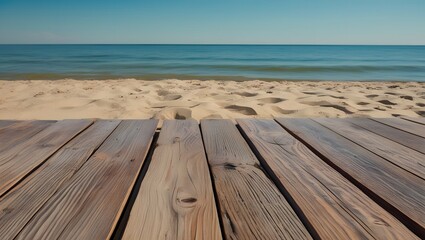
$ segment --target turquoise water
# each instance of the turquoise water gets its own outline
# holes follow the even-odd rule
[[[403,81],[425,81],[425,46],[323,46],[301,45],[0,45],[0,79],[61,79],[65,78],[86,79],[114,79],[118,78],[161,79],[175,78],[180,79],[230,79],[234,80],[253,79],[322,80],[346,81],[350,80]]]

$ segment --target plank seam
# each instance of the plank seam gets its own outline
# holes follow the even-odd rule
[[[311,120],[325,128],[342,137],[346,139],[354,144],[379,157],[385,160],[396,167],[401,169],[423,180],[425,180],[425,179],[418,175],[398,165],[392,161],[385,157],[380,155],[377,153],[359,144],[353,140],[347,137],[328,127],[322,124],[314,119],[310,118]],[[400,144],[398,143],[394,142],[397,144]]]
[[[236,126],[239,131],[244,139],[248,144],[251,150],[257,158],[265,172],[267,177],[272,181],[292,208],[313,239],[317,239],[317,240],[321,239],[319,235],[316,231],[313,226],[304,214],[301,209],[296,202],[292,197],[283,184],[281,184],[278,178],[262,156],[256,148],[249,138],[238,123]]]
[[[101,146],[114,131],[118,126],[119,124],[113,129],[111,131],[98,146],[94,149],[93,150],[80,167],[74,171],[73,175],[70,177],[68,181],[64,182],[60,185],[58,187],[55,192],[54,191],[51,195],[39,208],[32,216],[17,234],[15,237],[19,235],[25,227],[27,223],[31,222],[32,220],[43,207],[48,203],[51,198],[55,196],[55,195],[61,188],[63,186],[68,182],[71,181],[72,177],[78,172],[97,151]],[[80,133],[79,134],[78,133],[76,137],[93,125],[94,124],[90,125]],[[71,140],[68,142],[59,149],[61,149],[67,145]],[[50,156],[46,161],[47,162],[56,152]]]
[[[414,124],[424,125],[425,125],[425,124],[411,119],[410,118],[402,117],[401,118],[401,119],[411,122],[416,123]]]
[[[356,125],[356,126],[366,130],[367,131],[384,138],[396,143],[397,143],[408,148],[418,152],[422,154],[425,154],[413,148],[400,142],[397,142],[392,139],[378,133],[371,131],[368,129],[355,122],[352,122],[350,121],[351,124]],[[416,137],[417,136],[410,133],[403,131],[403,132],[407,134],[411,134],[411,135]],[[400,130],[396,128],[394,128],[392,129],[398,130]],[[380,124],[382,123],[378,122],[376,123]],[[382,124],[386,126],[388,125]],[[392,126],[387,126],[390,127]]]
[[[201,136],[201,140],[203,147],[205,157],[210,177],[212,187],[217,214],[219,221],[220,230],[222,238],[223,239],[227,239],[226,236],[223,221],[221,214],[221,208],[220,203],[217,192],[213,175],[212,170],[211,171],[212,166],[210,166],[209,162],[208,153],[207,155],[204,139],[203,132],[201,127],[199,123],[198,126]]]
[[[117,240],[121,239],[125,231],[130,215],[131,211],[140,189],[142,183],[149,168],[152,158],[154,152],[157,146],[157,141],[159,137],[159,131],[155,131],[153,136],[152,141],[145,159],[140,172],[137,177],[134,185],[131,191],[131,193],[127,201],[118,221],[112,234],[110,239]]]
[[[303,144],[315,154],[323,161],[334,169],[358,188],[369,197],[384,209],[396,218],[410,230],[418,236],[425,236],[425,230],[417,223],[411,219],[401,211],[396,208],[390,204],[378,195],[366,187],[342,169],[335,164],[325,156],[309,144],[296,134],[282,124],[278,121],[276,121],[279,125],[295,138]]]
[[[380,121],[373,118],[369,118],[372,120],[381,124],[383,124],[387,126],[391,127],[395,129],[397,129],[404,132],[417,136],[423,138],[425,138],[425,136],[422,136],[415,133],[410,132],[400,128],[396,127]],[[398,118],[401,120],[404,120],[400,118]]]
[[[67,141],[65,142],[58,148],[48,156],[39,164],[33,168],[20,179],[7,190],[2,194],[1,193],[0,198],[2,198],[5,196],[19,184],[30,175],[44,164],[55,154],[67,144],[72,140],[78,136],[86,130],[91,126],[93,125],[94,121],[92,121],[92,122],[78,132],[72,137]],[[41,132],[41,131],[34,135],[35,136]]]

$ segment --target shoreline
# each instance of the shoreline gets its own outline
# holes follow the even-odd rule
[[[97,118],[126,118],[130,119],[141,118],[174,119],[234,118],[255,117],[261,118],[284,117],[390,117],[405,116],[414,117],[425,116],[425,82],[361,81],[273,81],[251,80],[245,81],[211,80],[179,80],[175,79],[159,80],[112,79],[106,80],[84,80],[64,79],[62,80],[0,80],[0,119],[15,119],[19,120],[40,119]]]
[[[267,82],[303,82],[307,83],[312,82],[318,82],[347,83],[414,83],[425,84],[425,81],[396,80],[331,80],[309,79],[293,79],[261,78],[243,78],[227,77],[223,79],[205,78],[206,79],[200,78],[161,78],[157,79],[135,78],[130,77],[130,78],[104,78],[88,79],[70,78],[48,79],[45,78],[41,79],[28,79],[24,78],[14,79],[0,79],[0,81],[67,81],[65,80],[74,81],[129,81],[144,81],[148,82],[155,81],[165,81],[169,80],[180,81],[215,81],[219,82],[223,81],[242,82],[256,81]]]

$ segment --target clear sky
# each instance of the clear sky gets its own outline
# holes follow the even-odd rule
[[[275,44],[425,44],[425,0],[96,0],[0,0],[0,43],[188,43]]]

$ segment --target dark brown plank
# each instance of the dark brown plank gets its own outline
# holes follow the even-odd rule
[[[93,123],[93,120],[65,120],[53,124],[32,137],[28,141],[13,148],[10,148],[4,151],[0,155],[0,197],[35,168],[41,164],[49,157],[61,147],[74,137]]]
[[[106,138],[116,127],[120,121],[116,121],[98,120],[85,131],[76,137],[63,147],[51,157],[39,168],[31,175],[19,184],[3,198],[0,198],[0,234],[3,239],[14,239],[21,230],[33,216],[54,193],[63,185],[69,181]]]
[[[382,123],[387,125],[407,132],[421,137],[425,138],[425,126],[408,121],[398,118],[372,118],[372,120]]]
[[[277,184],[297,206],[307,220],[315,230],[319,239],[415,239],[415,235],[396,219],[363,193],[335,170],[324,162],[303,144],[297,140],[272,120],[244,119],[238,121],[242,130],[261,156],[264,165]]]
[[[212,186],[198,123],[193,120],[166,120],[162,127],[157,144],[148,170],[144,178],[130,214],[129,220],[122,239],[222,239]]]
[[[49,199],[18,235],[16,239],[109,239],[113,231],[136,180],[152,140],[157,124],[157,120],[126,120],[121,122],[114,131],[93,155],[70,180],[67,184],[63,185],[53,197]]]
[[[6,127],[7,127],[14,124],[19,122],[20,121],[12,120],[0,120],[0,129]]]
[[[417,233],[425,234],[425,185],[416,176],[407,173],[402,169],[358,145],[315,122],[309,119],[288,119],[280,118],[278,120],[282,125],[300,138],[306,143],[327,159],[327,161],[370,196],[401,220],[411,229]]]
[[[420,117],[422,118],[416,117],[417,118],[409,117],[400,117],[403,119],[413,122],[425,125],[425,118],[424,118]]]
[[[52,124],[57,121],[22,121],[4,128],[0,128],[0,155],[1,152],[24,143],[36,134],[46,128]]]
[[[337,119],[321,118],[319,119],[312,119],[315,121],[348,139],[359,145],[380,156],[403,169],[421,178],[417,181],[422,181],[425,185],[425,155],[388,139],[373,133],[365,129],[346,121],[345,119]]]
[[[422,146],[425,146],[425,139],[423,138],[406,132],[389,126],[366,118],[348,118],[345,120],[368,130],[391,140],[420,152],[425,154],[425,148]]]
[[[214,178],[214,182],[220,204],[221,216],[223,220],[224,230],[227,239],[311,239],[310,235],[289,204],[279,190],[274,184],[266,175],[261,168],[259,162],[231,120],[201,120],[201,127],[209,164]]]

